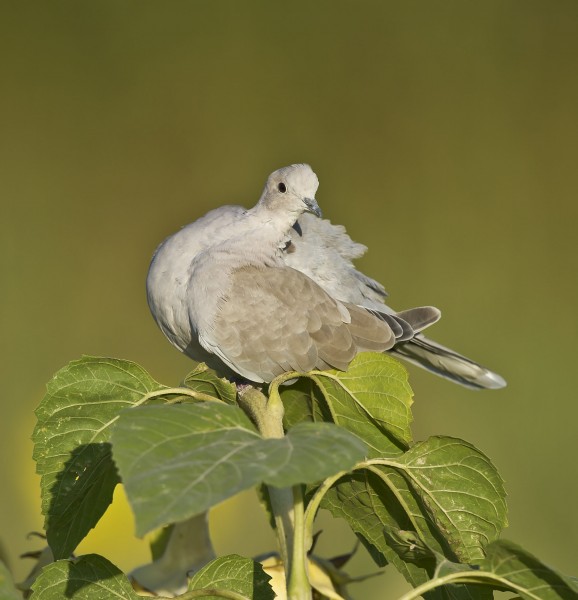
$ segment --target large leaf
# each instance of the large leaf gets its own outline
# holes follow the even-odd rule
[[[321,506],[327,509],[336,517],[344,519],[361,540],[378,566],[383,566],[390,561],[410,584],[416,586],[428,580],[433,574],[435,566],[434,562],[413,561],[399,555],[399,549],[391,541],[388,531],[412,530],[417,522],[424,537],[436,548],[440,547],[419,505],[419,501],[404,478],[392,469],[380,467],[379,473],[367,470],[360,470],[343,477],[324,497]]]
[[[109,561],[99,555],[91,554],[72,560],[61,560],[51,564],[44,568],[32,587],[33,592],[32,600],[61,600],[66,597],[75,600],[106,600],[113,598],[128,600],[138,600],[143,598],[135,592],[127,577]],[[233,591],[251,600],[274,600],[274,593],[269,584],[270,577],[263,570],[261,565],[252,560],[235,555],[218,558],[207,565],[193,576],[189,583],[189,591],[207,590],[207,595],[195,596],[204,600],[213,599],[218,600],[219,596],[212,595],[210,591],[221,590]]]
[[[500,578],[502,584],[507,581],[512,591],[517,592],[521,598],[529,600],[576,600],[578,596],[578,581],[574,578],[567,577],[547,566],[528,552],[511,542],[504,540],[491,543],[487,549],[488,556],[480,566],[480,570],[491,572]]]
[[[329,409],[332,421],[356,434],[368,444],[370,457],[396,456],[403,452],[411,442],[410,424],[412,419],[410,407],[412,403],[412,391],[408,383],[406,370],[397,360],[384,354],[366,352],[356,356],[346,372],[336,371],[317,371],[309,375],[317,384]]]
[[[377,461],[367,465],[368,471],[360,471],[344,476],[326,495],[322,504],[336,516],[344,518],[363,541],[378,564],[384,564],[384,559],[393,563],[412,585],[420,585],[434,575],[435,561],[412,559],[402,555],[390,532],[415,531],[426,545],[449,560],[471,562],[483,558],[485,546],[496,538],[506,523],[505,494],[502,481],[494,467],[484,455],[468,443],[453,438],[435,437],[417,444],[400,458]],[[454,588],[451,598],[469,597],[463,588]],[[437,590],[429,594],[433,597],[442,592]]]
[[[204,363],[199,363],[186,377],[183,383],[187,387],[196,391],[213,396],[230,404],[234,404],[236,400],[237,389],[235,385],[224,378],[220,378]]]
[[[486,456],[470,444],[456,438],[437,436],[415,445],[399,460],[400,467],[423,502],[435,524],[460,560],[470,562],[481,559],[485,556],[484,546],[496,539],[507,524],[507,511],[503,481],[495,467]]]
[[[217,559],[207,565],[192,577],[189,583],[189,591],[220,589],[224,589],[236,592],[252,600],[274,600],[275,595],[269,583],[271,577],[265,573],[261,564],[250,559],[235,555],[228,555]],[[223,597],[208,594],[202,596],[203,600],[219,600]]]
[[[49,543],[56,558],[68,557],[78,544],[98,521],[112,500],[113,489],[119,480],[111,456],[109,440],[110,428],[123,408],[133,406],[149,393],[165,389],[141,367],[129,361],[107,358],[84,357],[59,370],[47,386],[47,392],[36,412],[38,421],[33,434],[34,456],[41,479],[42,508]]]
[[[435,573],[431,579],[403,597],[407,599],[414,599],[423,596],[427,597],[436,592],[443,592],[451,590],[461,590],[469,593],[471,598],[478,598],[480,593],[489,593],[491,598],[492,590],[515,592],[517,598],[525,600],[575,600],[578,596],[578,580],[565,576],[547,566],[531,554],[509,541],[501,540],[487,545],[487,557],[477,565],[473,565],[451,562],[425,546],[420,547],[422,551],[429,552],[437,562]]]
[[[110,599],[141,600],[142,597],[135,593],[127,577],[116,567],[106,559],[98,555],[90,554],[74,560],[60,560],[45,567],[32,586],[32,600],[61,600],[66,597],[75,600],[106,600]]]
[[[290,430],[286,437],[279,439],[263,439],[240,408],[218,403],[199,403],[164,406],[149,406],[123,412],[115,426],[112,438],[114,456],[135,515],[137,533],[141,535],[155,528],[191,517],[235,494],[263,482],[280,488],[303,483],[313,483],[351,467],[365,456],[366,445],[350,433],[329,423],[301,423]]]
[[[410,563],[426,565],[431,575],[421,587],[428,586],[433,579],[444,585],[435,586],[428,591],[418,588],[419,594],[415,592],[416,596],[421,595],[428,600],[434,599],[445,600],[491,600],[493,596],[492,588],[486,585],[479,585],[466,579],[452,581],[439,579],[442,572],[451,578],[454,574],[474,571],[476,567],[451,561],[441,554],[430,547],[414,532],[389,529],[386,534],[390,541],[391,547],[395,549],[399,556]]]
[[[412,586],[418,586],[427,582],[436,574],[436,555],[445,559],[443,553],[453,558],[452,551],[447,549],[432,523],[428,520],[420,501],[402,476],[393,469],[380,467],[379,472],[362,470],[342,478],[338,484],[326,494],[322,506],[328,509],[336,517],[344,518],[366,547],[377,564],[381,566],[390,561]],[[424,597],[430,600],[490,600],[493,596],[490,588],[478,586],[468,586],[459,583],[455,585],[449,584],[428,591]],[[420,531],[420,535],[427,540],[428,552],[420,552],[415,540],[422,541],[412,530],[416,523]],[[428,549],[435,548],[435,554]]]

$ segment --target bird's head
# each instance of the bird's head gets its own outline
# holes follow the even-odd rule
[[[274,171],[268,178],[263,193],[258,204],[270,210],[281,211],[293,215],[296,219],[305,212],[309,212],[319,217],[323,216],[315,198],[315,194],[319,185],[318,178],[309,165],[305,164],[296,164]]]

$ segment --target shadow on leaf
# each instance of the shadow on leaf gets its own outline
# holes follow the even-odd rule
[[[73,450],[61,471],[57,474],[55,482],[50,490],[50,502],[46,518],[47,539],[56,559],[69,557],[81,541],[97,523],[111,503],[115,485],[120,482],[111,452],[111,445],[106,442],[80,445]]]

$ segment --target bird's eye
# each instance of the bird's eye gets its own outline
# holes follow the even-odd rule
[[[284,193],[285,193],[287,189],[285,184],[282,182],[281,181],[278,185],[278,188],[279,192]]]

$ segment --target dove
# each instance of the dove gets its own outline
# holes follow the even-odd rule
[[[275,171],[268,177],[262,194],[253,208],[225,205],[213,210],[164,240],[154,253],[147,277],[147,299],[153,316],[163,333],[174,346],[194,360],[205,363],[222,375],[232,378],[240,377],[254,383],[265,383],[286,372],[307,372],[314,369],[346,369],[356,355],[364,351],[389,352],[464,386],[476,389],[496,389],[507,385],[502,377],[472,360],[425,337],[421,332],[441,318],[440,310],[430,305],[396,312],[385,304],[386,292],[382,285],[356,269],[352,261],[363,255],[368,248],[351,240],[344,227],[323,219],[315,196],[319,185],[317,176],[308,164],[294,164]]]

